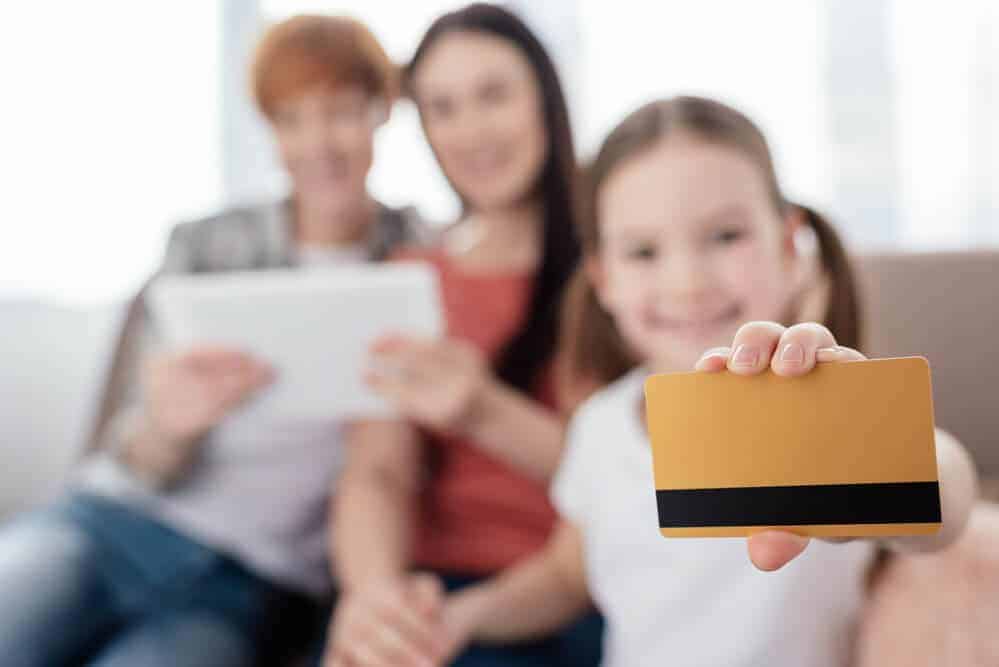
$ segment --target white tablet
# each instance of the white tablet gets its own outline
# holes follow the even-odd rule
[[[390,408],[365,385],[363,378],[371,344],[382,335],[395,333],[425,337],[442,336],[444,327],[436,272],[426,264],[416,263],[369,264],[312,271],[281,270],[158,277],[149,290],[148,302],[156,329],[168,346],[177,350],[193,344],[219,344],[244,350],[271,364],[277,372],[276,380],[247,403],[242,412],[274,419],[306,420],[387,415]]]

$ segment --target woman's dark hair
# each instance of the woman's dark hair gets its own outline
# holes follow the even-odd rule
[[[601,241],[596,209],[601,190],[611,175],[624,163],[644,153],[674,134],[683,133],[705,142],[738,150],[756,165],[765,180],[772,205],[781,214],[798,207],[816,236],[822,267],[829,278],[830,288],[823,321],[841,345],[858,348],[861,337],[860,311],[856,282],[847,253],[832,225],[814,209],[788,202],[781,192],[768,145],[762,131],[744,114],[719,102],[703,98],[682,96],[648,103],[629,115],[608,135],[587,171],[580,232],[584,255],[591,258],[598,253]],[[581,396],[578,388],[594,389],[611,382],[624,374],[636,364],[634,356],[620,335],[611,316],[602,306],[584,270],[580,269],[572,281],[566,301],[562,334],[567,366],[559,382],[567,403],[576,403]]]
[[[558,341],[561,296],[579,260],[580,249],[576,234],[575,156],[566,101],[554,64],[539,40],[517,16],[500,7],[483,3],[476,3],[443,15],[433,23],[419,44],[404,74],[406,86],[409,90],[412,78],[429,49],[448,33],[475,32],[500,38],[512,44],[526,56],[538,82],[548,143],[545,162],[535,191],[542,205],[543,221],[539,228],[540,258],[525,319],[521,329],[507,342],[496,362],[496,374],[505,382],[524,391],[530,391],[549,362],[553,359]]]

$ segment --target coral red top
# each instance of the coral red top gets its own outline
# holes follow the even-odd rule
[[[425,433],[430,476],[422,494],[416,536],[415,567],[453,574],[484,575],[495,573],[543,547],[557,519],[545,483],[532,479],[465,439],[433,433]],[[468,273],[441,250],[400,252],[398,259],[428,261],[438,270],[448,336],[473,343],[491,360],[495,360],[502,347],[518,330],[526,315],[533,279],[531,272]],[[532,397],[555,412],[555,393],[550,371]]]

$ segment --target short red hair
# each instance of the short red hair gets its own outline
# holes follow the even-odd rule
[[[274,25],[265,33],[256,50],[251,72],[253,96],[264,115],[271,116],[278,103],[318,84],[327,84],[334,87],[345,85],[359,85],[374,97],[379,97],[390,103],[395,99],[398,87],[398,69],[367,27],[357,20],[343,16],[313,15],[298,15]]]

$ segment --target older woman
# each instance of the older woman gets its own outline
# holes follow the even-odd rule
[[[141,322],[128,336],[140,339],[136,355],[120,360],[115,374],[129,388],[99,437],[103,445],[84,466],[70,492],[58,504],[23,518],[0,532],[0,653],[6,666],[62,665],[248,665],[257,659],[262,639],[272,634],[267,610],[305,607],[331,589],[326,560],[325,508],[340,458],[340,425],[335,422],[255,424],[251,431],[226,416],[272,378],[266,364],[236,350],[203,346],[166,354],[154,351],[154,332]],[[299,267],[303,269],[383,258],[399,243],[412,242],[419,229],[412,213],[380,205],[365,190],[376,128],[386,120],[396,89],[396,71],[367,28],[351,19],[301,15],[272,28],[260,44],[253,67],[254,95],[273,132],[293,188],[289,198],[272,204],[229,210],[210,218],[177,226],[170,239],[160,274]]]

